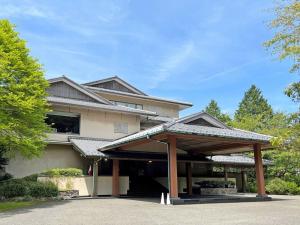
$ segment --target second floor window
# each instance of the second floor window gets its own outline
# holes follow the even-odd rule
[[[143,105],[139,104],[125,102],[117,101],[110,101],[116,105],[123,106],[124,106],[136,109],[143,109]]]
[[[77,134],[79,134],[80,122],[80,115],[71,113],[59,112],[54,112],[47,114],[47,117],[45,121],[51,127],[55,133]]]

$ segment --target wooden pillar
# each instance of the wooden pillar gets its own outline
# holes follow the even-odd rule
[[[242,186],[242,192],[245,193],[246,192],[247,182],[247,177],[246,170],[245,172],[242,168],[241,172],[241,176]]]
[[[224,179],[227,183],[228,179],[228,166],[226,165],[224,165]]]
[[[192,171],[191,162],[187,162],[186,165],[186,182],[187,194],[191,196],[192,194]]]
[[[112,176],[112,196],[118,197],[119,195],[119,160],[117,159],[113,159],[113,163]]]
[[[266,196],[265,187],[264,174],[262,158],[261,153],[261,145],[259,144],[254,144],[254,153],[255,163],[256,175],[257,191],[258,197],[261,197]]]
[[[98,160],[94,159],[93,164],[93,183],[92,192],[92,196],[97,196],[97,186],[98,170]]]
[[[168,152],[168,158],[169,164],[168,162],[169,168],[169,183],[170,191],[169,189],[170,194],[170,198],[178,198],[178,194],[177,167],[177,160],[176,141],[176,137],[172,136],[169,136],[168,139],[168,145],[169,143]]]

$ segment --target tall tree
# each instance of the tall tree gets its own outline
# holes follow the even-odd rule
[[[254,85],[252,85],[249,90],[246,91],[242,100],[239,104],[239,106],[236,112],[235,113],[234,119],[237,121],[241,121],[246,117],[261,116],[264,120],[268,119],[273,116],[273,112],[272,108],[268,103],[266,99],[263,96],[260,89],[259,89]]]
[[[46,90],[48,83],[44,76],[43,70],[37,60],[30,56],[24,40],[20,39],[13,25],[7,20],[0,20],[0,146],[3,146],[8,156],[13,156],[16,152],[20,152],[23,156],[28,157],[39,156],[45,145],[44,140],[46,132],[48,128],[44,121],[48,108],[46,98]]]
[[[296,72],[299,76],[300,72],[300,4],[299,0],[288,0],[284,1],[275,8],[275,17],[270,23],[270,27],[276,32],[273,38],[265,43],[265,46],[269,49],[274,53],[277,54],[279,59],[282,60],[289,58],[294,62],[291,68],[290,72]],[[300,81],[292,83],[284,92],[296,102],[300,102]]]
[[[206,107],[204,111],[215,117],[221,121],[225,123],[227,123],[231,120],[229,116],[230,115],[224,114],[226,113],[222,113],[220,108],[215,100],[211,100],[209,104]]]

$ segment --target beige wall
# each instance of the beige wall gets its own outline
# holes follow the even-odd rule
[[[93,177],[91,176],[84,176],[80,177],[61,177],[57,178],[41,177],[38,178],[39,181],[51,181],[58,185],[59,190],[78,190],[80,196],[85,196],[92,195],[93,187]],[[112,195],[112,176],[98,176],[97,179],[97,195]],[[129,188],[129,177],[127,176],[120,176],[119,179],[119,190],[121,195],[126,195]]]
[[[114,139],[122,137],[132,133],[138,132],[140,129],[140,120],[139,116],[117,113],[106,112],[100,111],[74,107],[56,106],[52,106],[53,111],[65,112],[80,113],[80,136],[87,137],[101,138],[108,139]],[[114,123],[117,122],[128,123],[128,134],[118,133],[114,133]],[[67,141],[67,137],[70,135],[62,134],[49,134],[48,139],[52,140]]]
[[[73,150],[70,145],[48,145],[45,150],[43,154],[40,158],[35,158],[30,160],[24,159],[21,155],[17,155],[17,156],[9,161],[9,165],[6,166],[6,171],[12,175],[17,178],[27,176],[33,174],[42,172],[48,169],[55,168],[65,168],[72,167],[77,168],[84,169],[88,166],[86,158],[81,157],[77,151]]]
[[[142,104],[144,110],[154,111],[158,113],[158,115],[163,116],[165,116],[173,118],[178,118],[179,116],[179,106],[175,104],[168,103],[164,103],[156,101],[145,99],[140,99],[128,96],[118,96],[106,93],[96,93],[99,95],[109,100],[125,102],[138,104]]]

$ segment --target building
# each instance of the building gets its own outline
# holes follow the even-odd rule
[[[179,111],[191,107],[191,103],[172,100],[149,96],[118,77],[113,77],[83,84],[79,84],[63,76],[49,80],[48,101],[51,105],[52,111],[48,113],[46,121],[53,129],[53,133],[49,134],[47,140],[48,144],[42,157],[37,159],[25,160],[18,156],[10,161],[5,170],[16,177],[21,177],[40,172],[52,168],[63,168],[72,167],[81,168],[86,175],[91,164],[93,168],[93,176],[84,178],[76,185],[85,187],[84,195],[111,195],[116,196],[129,194],[131,195],[156,194],[164,190],[169,191],[172,199],[177,199],[182,192],[191,195],[196,181],[200,181],[204,176],[208,179],[226,179],[235,178],[240,190],[245,190],[245,168],[255,166],[258,188],[258,195],[265,196],[263,165],[261,150],[270,148],[270,136],[250,132],[229,127],[208,114],[203,112],[179,118]],[[224,167],[224,176],[214,176],[213,166]],[[227,167],[239,168],[241,173],[237,176],[228,172]],[[254,151],[255,159],[235,154]]]

